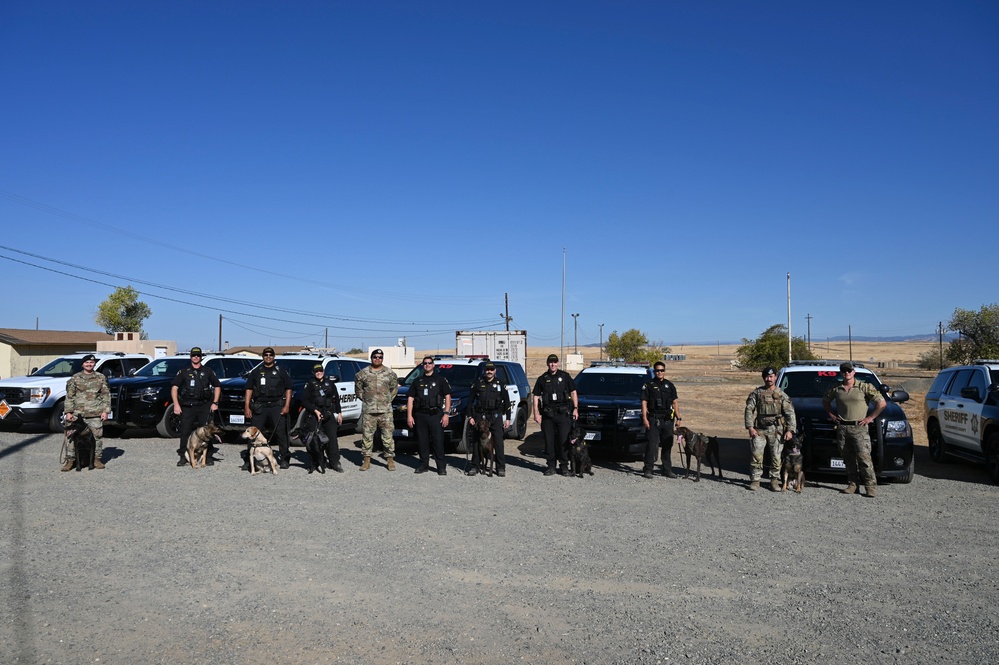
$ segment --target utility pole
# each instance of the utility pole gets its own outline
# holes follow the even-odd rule
[[[848,325],[849,352],[849,359],[852,364],[853,359],[852,352],[852,325]]]
[[[513,318],[509,314],[509,304],[508,293],[504,293],[505,309],[505,313],[501,313],[500,316],[504,319],[506,331],[510,331],[510,322]]]
[[[810,326],[811,316],[809,312],[806,316],[807,324],[807,338],[808,350],[811,351],[810,330]]]
[[[574,354],[578,354],[578,334],[578,319],[579,313],[574,313],[570,315],[574,318]]]
[[[793,359],[792,352],[792,340],[791,317],[791,284],[790,271],[787,274],[787,335],[788,364],[790,364]]]
[[[602,329],[604,325],[604,323],[603,323],[598,324],[598,325],[600,333],[600,360],[603,360],[602,339]]]
[[[938,323],[939,347],[939,369],[942,370],[943,368],[943,354],[942,350],[943,332],[942,321]]]
[[[219,318],[218,344],[218,349],[221,354],[223,352],[222,345],[222,338],[223,334],[222,329],[222,321],[223,317],[220,313]]]

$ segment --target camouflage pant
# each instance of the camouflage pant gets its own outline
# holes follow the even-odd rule
[[[86,425],[91,429],[95,439],[95,460],[101,460],[103,447],[102,437],[103,433],[103,422],[99,416],[92,418],[81,418]],[[75,460],[76,456],[75,445],[72,438],[67,437],[66,442],[66,459]]]
[[[771,455],[770,468],[770,479],[780,479],[780,473],[782,436],[783,432],[775,426],[764,428],[756,428],[757,436],[751,438],[751,468],[750,477],[751,481],[757,481],[761,479],[763,472],[763,466],[765,450],[769,449]]]
[[[376,430],[380,430],[382,442],[384,446],[387,457],[391,458],[395,456],[395,448],[393,436],[394,425],[392,411],[381,413],[363,413],[362,418],[362,451],[364,456],[368,457],[372,455],[374,436]]]
[[[872,446],[867,425],[849,425],[839,424],[837,432],[837,445],[846,467],[848,480],[850,483],[876,486],[876,479],[872,459]]]

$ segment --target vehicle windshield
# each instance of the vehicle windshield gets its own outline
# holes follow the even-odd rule
[[[175,377],[180,370],[191,363],[189,358],[161,358],[155,360],[136,371],[133,376],[140,377],[151,377],[155,378],[170,377]]]
[[[829,370],[785,372],[781,379],[778,387],[793,398],[823,398],[829,390],[842,382],[842,378],[838,370],[831,369]],[[857,371],[856,380],[862,383],[869,383],[881,391],[882,386],[873,373]]]
[[[647,382],[648,376],[643,374],[594,373],[582,372],[575,380],[578,396],[640,397],[642,386]]]
[[[470,388],[472,384],[481,373],[479,365],[455,365],[448,363],[438,363],[435,368],[435,375],[439,374],[446,378],[452,389],[457,388]],[[416,367],[408,374],[404,380],[403,385],[409,386],[419,376],[423,374],[422,367]]]
[[[38,370],[31,376],[64,377],[69,377],[83,370],[83,366],[82,358],[58,358]]]
[[[990,380],[992,384],[999,384],[999,369],[990,369]]]

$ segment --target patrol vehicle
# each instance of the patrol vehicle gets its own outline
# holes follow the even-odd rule
[[[173,418],[173,404],[171,394],[172,382],[180,370],[190,365],[190,354],[184,353],[154,360],[137,371],[132,377],[111,379],[109,383],[111,394],[112,412],[104,426],[121,429],[130,427],[143,428],[155,427],[160,436],[166,438],[180,437],[179,418]],[[239,378],[242,374],[250,369],[260,360],[260,356],[244,356],[207,353],[202,359],[202,365],[211,369],[224,385],[226,381]]]
[[[435,357],[435,373],[444,376],[452,388],[449,424],[445,431],[445,450],[449,452],[470,452],[469,440],[475,441],[466,420],[466,412],[472,384],[483,374],[482,366],[489,360],[488,356],[479,355],[465,356],[439,355]],[[506,437],[522,440],[526,437],[531,402],[529,381],[523,368],[518,362],[493,360],[496,370],[496,380],[505,386],[512,406],[511,425],[505,432]],[[393,402],[394,431],[393,436],[397,443],[416,442],[416,432],[409,430],[407,420],[407,403],[408,391],[414,380],[423,373],[422,366],[417,366],[401,382],[399,392]]]
[[[35,423],[45,424],[52,432],[63,432],[62,417],[68,379],[82,370],[82,359],[87,355],[93,354],[97,360],[95,371],[103,374],[109,379],[129,376],[151,360],[150,356],[142,354],[128,354],[120,352],[94,352],[82,351],[55,359],[41,368],[33,371],[31,375],[0,380],[0,423],[16,425]]]
[[[993,482],[999,483],[999,360],[979,359],[968,365],[951,367],[940,371],[925,397],[926,428],[929,444],[929,455],[934,462],[944,463],[955,457],[984,464]]]
[[[349,358],[333,354],[303,352],[282,354],[275,357],[275,364],[287,371],[291,378],[293,387],[289,427],[294,427],[301,410],[301,400],[305,384],[314,377],[313,368],[315,364],[323,364],[325,373],[334,376],[340,396],[343,426],[354,425],[360,419],[361,406],[356,396],[354,378],[357,372],[371,363],[367,359]],[[224,383],[219,408],[222,418],[222,428],[228,430],[240,430],[249,425],[244,412],[247,371],[242,377]],[[257,368],[256,364],[250,371]]]
[[[643,385],[654,377],[654,373],[647,364],[628,363],[613,361],[593,361],[591,366],[582,370],[574,379],[576,387],[579,406],[579,424],[583,429],[591,451],[630,457],[644,454],[647,438],[641,412],[641,392]]]
[[[837,446],[837,425],[830,420],[823,405],[823,399],[828,391],[843,380],[838,369],[842,361],[820,360],[816,361],[794,361],[779,371],[776,385],[789,396],[795,410],[806,473],[846,474],[846,466]],[[914,473],[914,445],[911,426],[899,404],[909,400],[906,390],[894,390],[882,383],[874,373],[859,363],[854,363],[856,381],[872,384],[886,400],[886,405],[877,419],[869,425],[869,434],[872,446],[872,459],[877,477],[894,479],[902,483],[910,483]]]

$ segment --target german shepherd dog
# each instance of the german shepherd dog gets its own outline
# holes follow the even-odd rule
[[[491,477],[496,470],[495,447],[494,437],[491,429],[492,424],[490,420],[486,418],[480,418],[476,424],[476,428],[479,434],[479,444],[480,457],[479,468],[481,473]]]
[[[715,464],[717,464],[719,478],[723,478],[718,442],[717,437],[710,437],[701,433],[696,433],[685,427],[679,427],[674,431],[681,456],[686,455],[686,469],[685,478],[690,476],[691,457],[696,457],[697,463],[696,475],[694,482],[700,481],[702,464],[705,463],[711,467],[712,475],[715,475]]]
[[[66,435],[73,442],[75,450],[75,469],[79,472],[85,467],[93,471],[96,447],[96,441],[92,431],[82,418],[78,417],[66,423],[65,427]]]
[[[263,472],[256,469],[256,462],[260,462],[267,461],[273,474],[277,476],[278,468],[278,464],[267,439],[258,428],[251,426],[246,429],[240,436],[248,441],[248,458],[251,472],[251,476]]]
[[[207,458],[214,442],[221,443],[221,428],[213,423],[195,429],[188,437],[186,455],[192,468],[206,467]]]
[[[571,470],[573,475],[582,479],[584,473],[593,476],[592,466],[584,431],[580,426],[574,425],[571,431],[569,441]]]
[[[785,441],[782,450],[781,476],[782,484],[781,493],[787,490],[790,485],[797,493],[801,493],[805,482],[805,477],[803,469],[803,459],[799,437],[795,433],[790,441]]]

